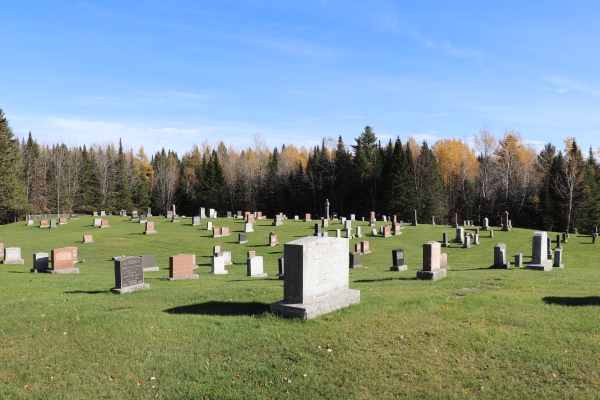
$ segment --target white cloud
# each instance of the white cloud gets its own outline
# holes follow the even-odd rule
[[[558,90],[559,93],[563,93],[569,90],[577,91],[579,92],[588,94],[595,97],[600,97],[600,90],[573,80],[567,79],[562,78],[558,76],[547,78],[547,80],[562,88]]]

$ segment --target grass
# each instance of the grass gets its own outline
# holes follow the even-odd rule
[[[447,226],[406,226],[403,235],[389,238],[365,236],[362,240],[370,240],[372,254],[362,257],[363,268],[350,270],[350,288],[361,290],[361,303],[309,321],[283,319],[269,315],[269,303],[283,299],[283,281],[277,280],[277,258],[283,254],[283,243],[312,234],[314,223],[286,220],[283,226],[273,227],[270,220],[258,220],[247,244],[237,245],[237,234],[243,230],[243,220],[212,219],[214,226],[230,226],[232,236],[213,239],[203,227],[191,227],[191,218],[182,218],[180,224],[153,216],[158,235],[142,235],[143,225],[113,215],[108,229],[92,228],[92,217],[83,217],[51,230],[25,226],[24,222],[0,227],[0,240],[6,247],[21,246],[26,265],[0,265],[0,398],[80,399],[85,398],[206,398],[214,399],[323,398],[596,398],[600,396],[600,308],[598,255],[600,247],[591,245],[591,237],[572,235],[563,247],[565,269],[544,272],[522,269],[492,270],[494,244],[506,243],[510,262],[514,253],[523,252],[525,264],[530,260],[532,231],[515,228],[510,232],[495,231],[495,239],[482,232],[480,245],[465,250],[456,244],[446,250],[450,267],[447,277],[437,282],[416,281],[416,271],[421,268],[423,242],[441,239],[444,231],[453,239],[455,230]],[[116,296],[108,291],[114,284],[113,255],[156,254],[161,271],[144,274],[151,290]],[[30,274],[32,253],[73,245],[79,248],[80,275]],[[194,252],[197,256],[199,280],[166,282],[169,255]],[[228,266],[229,275],[209,275],[213,244],[233,252],[234,265]],[[265,257],[266,278],[246,278],[245,256],[250,249]],[[408,272],[390,272],[392,248],[403,247]],[[277,231],[281,247],[267,247],[268,232]],[[95,243],[82,245],[82,235],[92,233]],[[343,225],[333,220],[325,231],[334,232]],[[370,232],[367,222],[356,222],[364,232]]]

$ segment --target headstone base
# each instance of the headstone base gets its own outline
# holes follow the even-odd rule
[[[360,303],[360,290],[344,289],[323,297],[317,298],[305,303],[294,303],[283,300],[271,304],[270,309],[271,313],[280,316],[291,318],[313,319],[319,316],[348,306],[352,304],[356,304]]]
[[[248,275],[248,277],[256,278],[254,277],[266,277],[267,275],[267,273],[260,273],[262,274]]]
[[[199,275],[197,274],[190,274],[192,275],[188,275],[176,277],[165,277],[165,279],[171,281],[180,280],[199,279]]]
[[[427,271],[421,270],[417,271],[417,279],[424,280],[430,280],[435,281],[443,278],[446,277],[446,269],[437,269],[439,270],[431,271]]]
[[[506,262],[506,263],[499,265],[495,265],[495,264],[490,267],[492,269],[510,269],[511,265],[510,266],[510,262]]]
[[[500,230],[505,231],[510,231],[510,228],[508,227],[502,227],[502,229]]]
[[[107,228],[111,227],[108,225],[104,225],[106,226],[100,226],[100,228]]]
[[[370,250],[369,250],[362,252],[361,255],[371,254],[373,252]]]
[[[351,265],[348,267],[353,269],[355,268],[359,268],[363,266],[362,264],[354,264],[356,265]]]
[[[402,265],[400,266],[394,266],[390,267],[390,271],[406,271],[408,267],[407,265]]]
[[[545,271],[549,271],[553,269],[551,260],[546,262],[541,263],[543,264],[527,264],[526,267],[528,269]]]
[[[277,243],[268,243],[270,244],[268,245],[273,247],[274,246],[278,246],[279,244],[279,242],[275,242]]]
[[[243,244],[248,243],[247,239],[246,241],[239,241],[238,244]]]
[[[3,264],[18,264],[23,265],[24,263],[24,259],[17,259],[13,260],[5,260],[4,259]]]
[[[273,221],[272,226],[282,226],[283,224],[283,222],[274,222]]]
[[[558,266],[553,265],[553,268],[564,268],[564,264],[561,264]]]
[[[122,288],[112,288],[111,287],[110,292],[117,294],[124,294],[131,293],[136,291],[140,291],[149,290],[151,285],[143,283],[145,284],[140,284]]]
[[[149,267],[143,268],[143,271],[146,272],[156,272],[160,271],[160,268],[157,266],[153,267]]]
[[[38,269],[32,268],[34,269],[30,269],[30,273],[45,273],[49,270],[47,269]]]
[[[55,274],[79,274],[79,268],[67,268],[69,269],[53,270],[49,269],[45,271],[46,273]]]
[[[218,271],[212,272],[211,270],[210,274],[220,275],[224,275],[228,274],[228,271],[226,270],[220,270],[222,271]]]
[[[146,231],[142,232],[146,235],[155,234],[158,232],[155,230],[153,231]]]

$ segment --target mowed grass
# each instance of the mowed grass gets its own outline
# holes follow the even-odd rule
[[[493,245],[506,242],[509,261],[516,252],[523,252],[525,264],[530,260],[532,231],[515,228],[510,232],[502,232],[495,226],[495,239],[482,231],[480,245],[464,250],[456,243],[446,250],[451,268],[446,278],[436,283],[414,279],[422,264],[422,243],[441,239],[444,231],[453,239],[455,230],[448,226],[405,226],[402,235],[389,238],[371,237],[368,222],[357,222],[366,237],[350,240],[350,250],[359,240],[369,240],[372,254],[362,257],[363,268],[350,270],[350,287],[361,291],[361,303],[309,321],[278,318],[269,314],[269,304],[283,298],[283,282],[275,277],[284,242],[313,234],[314,222],[286,220],[280,227],[271,226],[272,220],[258,220],[247,244],[237,245],[237,234],[243,230],[242,219],[210,219],[216,227],[230,226],[232,236],[212,239],[204,219],[201,227],[191,227],[191,217],[174,224],[162,217],[153,217],[158,235],[143,235],[144,225],[112,215],[109,229],[92,228],[92,217],[83,217],[51,230],[18,223],[0,227],[0,240],[6,247],[21,246],[26,265],[0,265],[0,398],[82,399],[87,398],[206,398],[214,399],[323,398],[600,398],[600,244],[592,246],[590,236],[572,235],[563,247],[565,269],[542,272],[523,269],[493,270]],[[144,274],[152,289],[122,296],[108,292],[114,285],[113,255],[156,254],[161,271]],[[80,275],[30,274],[33,253],[66,246],[78,246]],[[169,255],[194,252],[197,256],[199,280],[166,282]],[[229,275],[210,275],[212,245],[233,252],[234,265],[228,266]],[[265,257],[266,278],[246,278],[246,253],[250,249]],[[404,248],[408,272],[390,272],[392,248]],[[281,247],[267,247],[269,231],[277,232]],[[343,225],[333,220],[325,230],[332,234]],[[82,235],[92,233],[95,243],[82,245]]]

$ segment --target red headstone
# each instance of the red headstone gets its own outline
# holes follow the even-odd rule
[[[170,256],[169,261],[169,277],[173,278],[178,277],[192,275],[194,265],[195,255],[191,254],[177,254],[179,255]]]
[[[52,265],[52,270],[59,270],[70,269],[74,267],[74,262],[75,260],[73,256],[73,252],[72,248],[60,248],[58,249],[54,249],[51,251]]]

